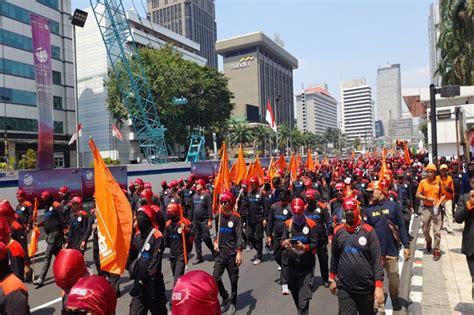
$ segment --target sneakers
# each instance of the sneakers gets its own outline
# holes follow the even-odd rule
[[[451,235],[455,235],[454,231],[451,230],[449,231],[446,232]]]
[[[434,250],[433,253],[433,260],[435,261],[439,261],[441,257],[441,252],[438,250]]]
[[[282,270],[281,266],[278,266],[277,270],[280,271]]]
[[[44,284],[44,280],[41,278],[37,278],[34,282],[33,280],[33,284],[37,286],[36,287],[37,289],[42,287]]]
[[[250,247],[248,244],[245,249],[246,252],[249,252],[250,251]]]
[[[221,305],[221,312],[224,313],[228,310],[231,302],[231,297],[229,296],[225,297],[227,298],[223,298]]]
[[[194,261],[193,261],[192,265],[197,265],[203,263],[204,259],[203,261],[203,258],[198,258]]]
[[[431,252],[432,250],[432,241],[427,241],[427,243],[426,248],[427,252]]]
[[[289,288],[288,290],[288,286],[289,285],[285,284],[283,285],[282,286],[282,295],[289,295],[290,293]]]
[[[400,301],[398,297],[399,296],[394,296],[392,297],[391,295],[391,299],[393,308],[394,311],[398,311],[402,309]]]
[[[233,304],[231,304],[227,312],[227,315],[235,315],[236,310],[236,306]]]
[[[254,266],[259,265],[261,262],[261,260],[257,258],[257,259],[254,260],[253,263]]]
[[[329,282],[324,282],[324,286],[325,288],[329,288]]]

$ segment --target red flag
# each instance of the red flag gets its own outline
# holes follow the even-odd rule
[[[120,131],[115,124],[112,124],[112,132],[113,136],[117,138],[118,140],[122,142],[123,140],[123,139],[122,135]]]
[[[94,174],[96,201],[96,212],[99,237],[100,251],[100,260],[101,270],[119,275],[123,274],[128,258],[131,240],[132,230],[132,210],[129,201],[119,185],[116,181],[104,162],[96,145],[91,138],[89,143],[94,159]]]
[[[267,100],[266,118],[266,120],[270,125],[271,128],[276,132],[277,132],[277,127],[276,122],[274,118],[273,111],[269,100]]]
[[[73,144],[75,142],[79,139],[78,138],[82,136],[82,126],[80,122],[77,126],[77,131],[72,135],[68,144],[69,145]]]

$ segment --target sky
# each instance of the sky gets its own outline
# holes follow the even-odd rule
[[[299,60],[299,67],[294,72],[294,93],[301,92],[302,86],[324,82],[328,84],[330,93],[339,100],[339,86],[341,81],[364,78],[373,89],[373,97],[376,102],[376,81],[377,69],[390,63],[401,63],[402,88],[428,87],[430,81],[428,35],[428,17],[430,0],[216,0],[217,39],[221,39],[257,31],[262,31],[272,39],[277,32],[285,44],[285,49]],[[138,11],[143,12],[147,0],[123,0],[125,9],[132,8],[134,2]],[[89,7],[89,0],[72,0],[72,9]]]

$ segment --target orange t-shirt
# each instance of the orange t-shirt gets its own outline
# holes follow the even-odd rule
[[[451,176],[447,175],[445,179],[441,178],[441,176],[437,176],[437,179],[440,180],[441,188],[441,194],[445,196],[445,200],[453,200],[454,198],[454,185],[453,180]],[[447,191],[448,189],[452,192]]]
[[[436,178],[433,182],[429,182],[428,179],[423,179],[420,183],[418,187],[417,192],[428,198],[432,198],[436,200],[440,200],[440,182],[438,178]],[[427,200],[423,200],[423,204],[426,206],[432,206],[435,204],[432,202]]]

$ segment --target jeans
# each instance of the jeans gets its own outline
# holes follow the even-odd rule
[[[432,224],[433,226],[434,242],[433,246],[434,250],[440,250],[441,232],[441,226],[442,224],[441,213],[439,210],[437,215],[434,215],[433,211],[433,207],[428,207],[424,206],[422,213],[422,229],[426,242],[431,242],[432,238],[430,232]]]

